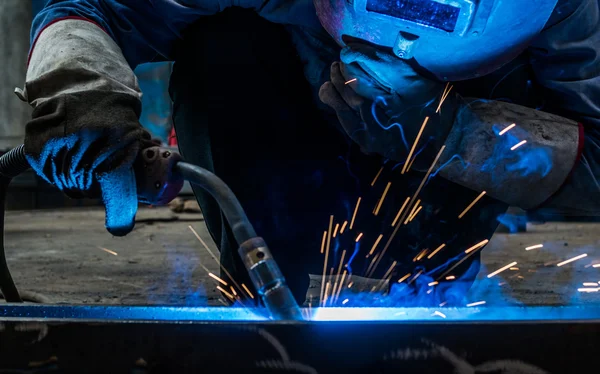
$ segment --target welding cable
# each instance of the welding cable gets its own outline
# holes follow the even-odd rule
[[[194,165],[183,162],[179,162],[175,165],[174,170],[182,175],[189,182],[197,185],[210,193],[213,198],[217,201],[231,228],[236,241],[241,244],[248,240],[256,237],[255,230],[248,219],[244,210],[232,191],[219,177],[205,169]]]
[[[0,156],[0,229],[3,231],[0,231],[0,289],[4,299],[8,302],[23,302],[10,273],[6,260],[4,245],[4,231],[5,209],[5,201],[9,184],[13,178],[29,168],[29,164],[26,159],[25,155],[24,146],[21,145]]]

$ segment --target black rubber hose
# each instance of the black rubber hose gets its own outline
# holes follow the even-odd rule
[[[217,201],[231,228],[234,236],[236,240],[240,245],[250,239],[256,237],[256,233],[239,202],[231,190],[219,177],[205,169],[194,165],[183,162],[179,162],[174,167],[175,171],[179,173],[188,181],[201,187],[211,194],[213,198]]]
[[[7,190],[12,178],[27,170],[30,166],[26,159],[23,145],[21,145],[0,156],[0,249],[0,289],[4,298],[8,302],[23,302],[10,273],[6,260],[4,246],[4,231],[5,209]]]
[[[229,187],[216,175],[200,167],[183,162],[178,162],[174,169],[191,183],[198,185],[211,194],[217,201],[222,211],[230,225],[235,238],[239,244],[256,237],[255,231],[239,202]],[[22,302],[9,270],[5,257],[4,244],[4,213],[7,188],[12,178],[30,168],[25,156],[24,146],[20,145],[0,157],[0,230],[0,276],[0,289],[7,302]]]

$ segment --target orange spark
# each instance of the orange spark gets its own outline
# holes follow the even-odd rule
[[[391,182],[388,182],[384,191],[381,198],[380,199],[374,213],[374,215],[378,215],[379,211],[386,196],[391,185]]]
[[[437,248],[430,254],[429,254],[427,258],[430,259],[442,249],[444,248],[446,244],[442,244]]]
[[[229,286],[228,285],[224,280],[217,276],[212,273],[209,272],[208,274],[209,276],[225,286]]]
[[[253,295],[246,285],[242,283],[241,285],[243,288],[252,299],[254,299],[254,296]]]
[[[419,141],[425,127],[429,119],[429,117],[425,117],[425,119],[410,150],[408,156],[401,172],[401,174],[404,174],[407,170],[408,172],[408,165],[413,155],[415,149]]]
[[[400,217],[400,216],[410,200],[410,197],[407,197],[403,204],[399,210],[391,226],[395,226],[397,222]]]
[[[378,244],[381,240],[383,236],[383,234],[380,234],[373,245],[370,251],[367,255],[367,257],[373,254]]]
[[[348,221],[344,221],[341,227],[340,231],[340,235],[343,234],[344,231],[348,223]]]
[[[465,253],[468,254],[481,247],[482,247],[488,243],[489,241],[490,240],[486,239],[465,250]]]
[[[477,301],[479,302],[474,302],[466,305],[467,307],[471,307],[481,305],[486,304],[486,301]]]
[[[359,197],[357,201],[350,224],[349,229],[352,230],[353,228],[354,223],[357,212],[361,201],[361,197]]]
[[[514,123],[510,125],[505,128],[501,131],[499,133],[500,137],[501,136],[505,133],[507,132],[516,126],[516,124]]]
[[[420,192],[424,185],[428,179],[433,169],[447,146],[443,145],[438,152],[434,160],[431,165],[411,199],[413,201]],[[401,226],[402,225],[397,225],[387,241],[381,253],[380,260],[384,256],[387,250],[391,244]],[[404,217],[405,216],[400,216],[400,223]],[[378,266],[377,262],[374,269]]]
[[[543,244],[537,244],[539,245],[535,245],[527,247],[524,249],[527,251],[540,248],[543,248]]]
[[[375,186],[374,185],[382,172],[384,169],[384,167],[382,166],[379,171],[376,175],[371,183],[371,186]]]
[[[508,269],[517,264],[517,262],[513,262],[491,273],[486,277],[489,278],[490,278]]]
[[[117,252],[101,247],[97,247],[100,249],[106,252],[115,256],[119,255],[118,254]]]
[[[511,151],[513,151],[523,145],[527,143],[527,141],[525,140],[522,141],[516,144],[512,147],[511,146]]]
[[[329,225],[325,254],[323,269],[322,282],[321,287],[320,298],[321,303],[324,295],[324,291],[326,272],[328,262],[330,243],[332,229],[334,216],[332,215],[330,216]]]
[[[474,201],[469,204],[458,217],[458,219],[460,219],[477,203],[486,193],[486,191],[482,191],[474,200]]]
[[[323,254],[324,252],[327,236],[327,231],[324,231],[322,240],[320,253]]]
[[[233,301],[235,301],[235,297],[227,291],[220,286],[216,286],[218,287],[216,288],[228,297]]]
[[[587,257],[587,254],[582,254],[577,256],[576,256],[572,258],[559,263],[556,265],[559,267],[574,261]]]

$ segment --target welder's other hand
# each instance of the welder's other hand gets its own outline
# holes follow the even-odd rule
[[[445,102],[443,109],[437,112],[437,104],[442,95],[443,86],[437,82],[431,83],[415,83],[407,84],[407,90],[402,95],[386,87],[382,87],[378,81],[355,62],[349,64],[333,63],[331,69],[331,81],[324,84],[320,91],[320,99],[335,110],[342,126],[348,135],[366,151],[378,153],[387,158],[401,162],[405,161],[425,118],[430,117],[429,123],[420,138],[418,146],[413,154],[418,153],[419,157],[415,159],[414,169],[426,169],[445,140],[454,120],[456,96],[452,95],[448,96],[448,106]],[[405,75],[413,78],[406,81],[416,81],[414,70],[400,60],[396,65],[404,64]],[[438,93],[431,87],[441,88]],[[396,76],[396,82],[401,80]]]
[[[28,161],[37,174],[69,196],[75,198],[102,198],[106,211],[105,226],[112,235],[123,236],[133,229],[138,202],[135,174],[132,165],[139,151],[151,145],[150,136],[137,121],[139,102],[124,95],[91,92],[58,97],[38,105],[33,112],[33,119],[26,125],[25,148]]]
[[[341,71],[341,63],[336,62],[331,65],[331,81],[324,83],[320,89],[319,94],[321,100],[335,110],[341,125],[349,137],[360,146],[365,153],[378,153],[390,159],[399,159],[402,150],[397,148],[403,147],[401,138],[392,133],[387,134],[383,124],[378,122],[378,117],[383,116],[382,109],[372,101],[356,93],[350,84],[354,83],[345,78]]]
[[[374,46],[362,43],[349,43],[340,53],[343,74],[347,76],[359,77],[358,81],[353,86],[357,93],[366,98],[374,100],[379,96],[385,95],[388,101],[392,100],[395,106],[424,106],[438,98],[444,87],[442,82],[427,78],[417,72],[410,63]],[[370,79],[359,79],[365,75]]]

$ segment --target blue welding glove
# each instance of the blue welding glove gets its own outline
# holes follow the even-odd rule
[[[26,125],[25,150],[28,161],[37,174],[69,196],[75,198],[102,198],[106,212],[106,228],[112,235],[121,236],[130,232],[133,228],[138,202],[135,175],[132,165],[139,151],[151,145],[150,136],[141,126],[138,121],[140,102],[132,96],[116,93],[107,94],[99,91],[91,91],[57,96],[42,103],[35,108],[31,121]]]
[[[339,120],[346,133],[367,152],[380,154],[386,158],[401,162],[405,161],[426,117],[430,117],[410,160],[415,160],[413,169],[426,170],[443,144],[454,122],[454,118],[458,104],[458,96],[451,91],[438,111],[438,107],[445,90],[443,83],[427,78],[416,72],[410,63],[365,44],[352,44],[342,50],[341,61],[331,65],[331,81],[325,83],[320,90],[320,99],[335,110]]]

